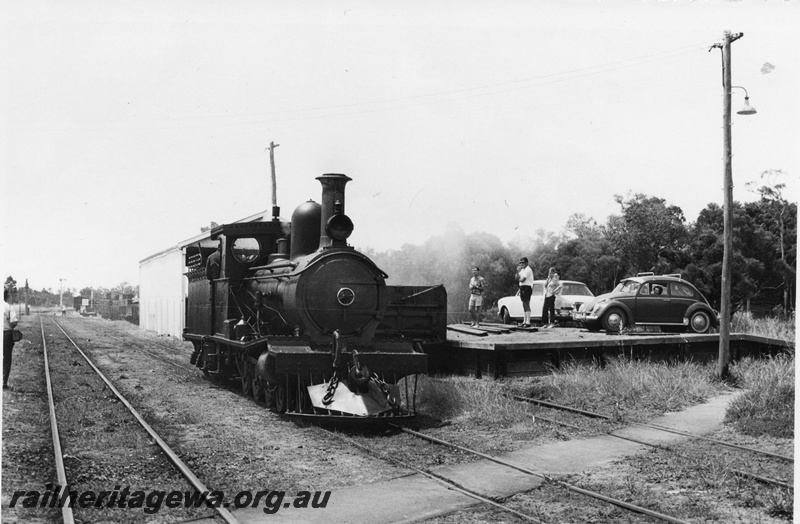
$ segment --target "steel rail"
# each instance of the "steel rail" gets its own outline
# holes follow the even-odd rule
[[[169,345],[159,341],[155,340],[151,340],[145,337],[129,332],[114,328],[110,326],[97,323],[96,325],[113,332],[131,336],[139,340],[171,350],[175,350],[179,351],[183,348],[176,347],[172,347]],[[185,352],[187,355],[191,355],[191,351],[187,349]],[[73,316],[70,320],[76,319]],[[82,322],[85,320],[81,318]]]
[[[515,515],[527,521],[537,524],[545,524],[544,522],[533,517],[498,503],[492,500],[482,496],[444,477],[416,467],[401,460],[395,457],[386,456],[367,446],[361,444],[341,434],[319,428],[322,430],[335,437],[356,447],[369,454],[377,457],[382,460],[404,467],[422,475],[452,490],[463,494],[478,501],[492,506],[498,509]]]
[[[567,489],[617,506],[633,512],[649,516],[657,519],[676,524],[689,524],[688,522],[635,505],[582,488],[554,478],[548,475],[514,464],[493,456],[411,430],[390,423],[389,425],[416,437],[476,455],[491,461],[519,471],[526,474],[537,477],[556,484]]]
[[[88,363],[116,396],[119,400],[131,413],[134,417],[153,439],[173,464],[179,471],[192,485],[199,492],[211,492],[194,474],[191,470],[141,416],[138,412],[116,388],[55,320],[51,319]],[[212,507],[227,524],[240,524],[238,520],[232,515],[232,513],[223,507]]]
[[[139,341],[151,343],[167,349],[175,349],[154,341],[149,341],[145,338],[119,330],[103,326],[102,329],[107,331],[103,334],[115,340],[128,344],[128,342],[123,339],[108,334],[108,331],[120,334],[131,336]],[[187,367],[164,359],[162,355],[154,353],[143,347],[137,347],[137,349],[150,356],[156,358],[162,362],[173,366],[182,370],[182,371],[194,373],[196,370],[195,366]],[[188,352],[186,356],[191,355],[192,354]],[[182,355],[175,355],[184,358]]]
[[[44,365],[50,420],[55,460],[57,479],[64,493],[68,493],[69,489],[67,480],[59,434],[50,374],[49,367],[49,362],[43,323],[41,315],[39,315],[44,361]],[[74,524],[74,516],[70,504],[63,504],[61,508],[62,519],[65,524]]]
[[[609,416],[548,402],[521,396],[513,395],[512,398],[516,400],[539,405],[553,409],[572,412],[595,418],[599,418],[611,421],[617,420],[622,423],[634,424],[680,435],[696,439],[708,441],[717,444],[737,449],[768,456],[790,462],[794,462],[794,458],[754,448],[739,445],[679,430],[658,424],[630,421],[623,419],[615,419]]]
[[[147,355],[156,359],[165,364],[168,364],[181,370],[185,372],[194,374],[197,370],[194,366],[189,367],[166,360],[160,355],[156,353],[152,352],[145,348],[141,347],[136,347],[136,349]],[[129,345],[127,341],[104,332],[104,335],[108,337],[121,342],[124,344]]]
[[[731,469],[732,473],[764,483],[778,486],[787,489],[793,490],[793,486],[783,481],[766,477],[736,469]],[[619,435],[612,433],[608,433],[609,436],[616,438],[633,442],[642,445],[671,452],[686,457],[684,455],[659,444],[655,444],[630,437]],[[581,431],[583,428],[570,424],[537,415],[536,419],[553,424],[567,427],[571,429]]]

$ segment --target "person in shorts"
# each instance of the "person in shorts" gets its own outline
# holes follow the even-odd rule
[[[469,283],[470,296],[468,308],[472,319],[471,327],[478,327],[481,319],[482,296],[486,286],[484,278],[479,274],[481,270],[477,267],[472,267],[472,276]]]
[[[559,276],[555,268],[551,267],[549,270],[547,279],[544,285],[544,298],[542,312],[542,322],[543,328],[551,328],[555,327],[555,304],[556,298],[561,292],[563,287],[560,281]]]
[[[530,302],[534,277],[532,269],[529,266],[528,260],[526,257],[522,257],[518,262],[517,271],[517,278],[519,286],[519,295],[522,301],[524,316],[522,327],[530,327],[530,316],[531,318]]]

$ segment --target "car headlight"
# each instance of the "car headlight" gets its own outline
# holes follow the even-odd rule
[[[607,305],[607,301],[603,300],[604,301],[600,301],[594,305],[591,312],[592,314],[596,314],[603,310],[606,306]]]

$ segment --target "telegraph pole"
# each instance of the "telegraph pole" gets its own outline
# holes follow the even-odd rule
[[[723,380],[729,376],[729,367],[731,359],[730,346],[731,294],[733,232],[732,231],[733,209],[733,198],[731,124],[731,44],[743,36],[743,33],[733,33],[725,31],[722,47],[723,71],[723,100],[724,168],[723,247],[722,280],[719,345],[718,376]]]
[[[279,219],[280,209],[277,204],[277,194],[276,173],[274,155],[274,149],[280,145],[273,142],[270,142],[269,146],[270,156],[271,173],[272,191],[272,209],[273,219]]]
[[[67,280],[63,278],[60,279],[60,308],[63,308],[63,281]]]

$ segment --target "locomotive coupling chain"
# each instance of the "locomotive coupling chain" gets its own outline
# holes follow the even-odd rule
[[[339,382],[338,374],[335,372],[329,383],[325,394],[321,402],[326,406],[330,405],[333,401],[333,398]]]
[[[380,379],[376,373],[373,372],[372,379],[379,387],[385,396],[389,404],[395,409],[399,409],[400,407],[399,403],[390,392],[387,385],[384,381]]]

